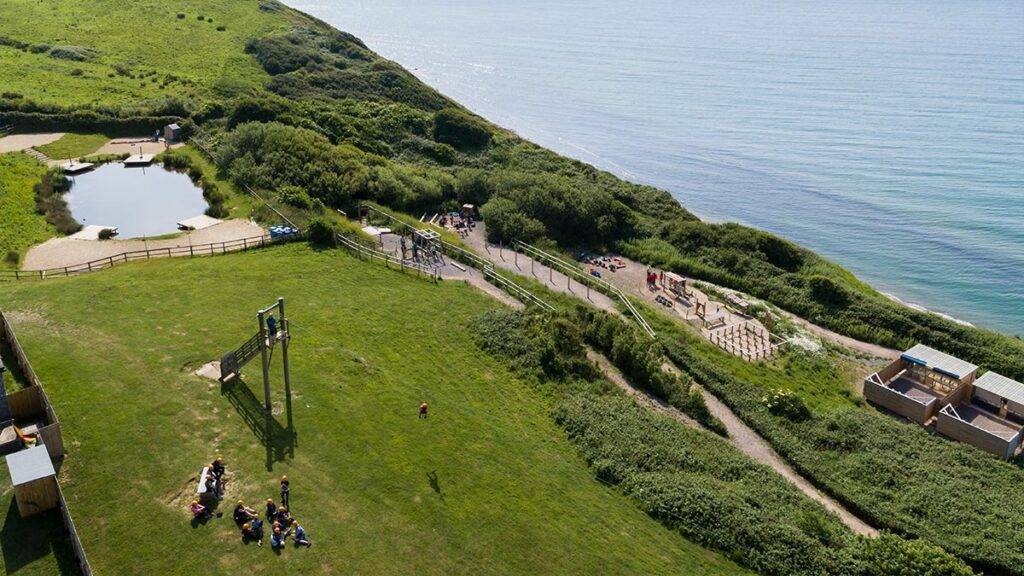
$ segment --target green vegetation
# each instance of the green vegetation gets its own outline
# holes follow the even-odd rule
[[[805,476],[838,498],[869,523],[937,544],[986,572],[1020,574],[1024,561],[1024,536],[1016,527],[1024,524],[1024,493],[1006,488],[1024,483],[1024,471],[1014,464],[1002,462],[971,446],[934,436],[918,426],[901,423],[876,411],[838,404],[830,408],[822,406],[810,417],[799,408],[773,412],[772,380],[746,380],[732,374],[720,364],[719,352],[710,344],[662,326],[660,334],[662,346],[673,362],[729,405],[744,420],[764,437]]]
[[[257,63],[244,53],[244,44],[250,36],[286,29],[289,25],[288,11],[269,12],[257,8],[258,2],[220,2],[213,0],[192,0],[182,7],[192,17],[179,20],[170,5],[152,0],[64,0],[42,3],[31,0],[6,0],[0,4],[0,86],[23,95],[25,100],[40,104],[54,104],[64,107],[98,106],[133,107],[143,101],[162,99],[170,92],[181,98],[211,98],[259,87],[267,79]],[[225,31],[217,31],[213,24],[195,18],[199,11],[232,26]],[[84,71],[79,75],[70,75],[75,68]]]
[[[50,224],[61,234],[68,235],[78,231],[83,227],[74,219],[64,198],[64,194],[70,190],[71,182],[60,169],[50,169],[43,175],[41,181],[34,185],[36,212],[45,217],[46,222]]]
[[[36,148],[51,159],[70,159],[79,158],[95,152],[110,140],[108,136],[101,134],[80,134],[68,133],[56,141]]]
[[[685,427],[672,419],[641,408],[609,383],[594,377],[597,370],[586,361],[583,345],[586,329],[574,324],[572,315],[545,316],[502,310],[487,313],[476,322],[478,346],[507,361],[520,372],[538,380],[538,385],[558,400],[556,417],[593,467],[599,480],[619,487],[652,516],[689,538],[720,550],[745,565],[767,575],[837,575],[849,576],[883,574],[893,565],[901,565],[906,575],[970,575],[970,568],[937,547],[887,536],[881,543],[856,537],[836,519],[767,467],[755,463],[721,438]],[[904,565],[906,559],[929,559]]]
[[[35,194],[32,186],[38,183],[45,173],[45,169],[28,156],[21,154],[2,154],[0,158],[0,234],[0,254],[3,258],[3,262],[0,266],[17,266],[24,254],[30,246],[42,242],[55,235],[55,229],[41,216],[35,212]]]
[[[213,564],[218,574],[289,572],[405,574],[412,565],[422,574],[592,573],[611,574],[744,574],[736,565],[662,527],[612,489],[598,483],[550,415],[551,401],[526,381],[476,349],[470,324],[498,304],[461,283],[431,284],[331,250],[314,251],[300,243],[222,257],[141,262],[86,276],[0,286],[0,297],[61,418],[69,456],[61,469],[66,494],[96,573],[193,574]],[[287,549],[277,558],[268,547],[245,546],[228,515],[192,529],[186,506],[195,490],[195,475],[218,451],[225,457],[230,475],[223,511],[240,497],[252,506],[276,494],[278,476],[288,474],[292,482],[292,507],[316,543],[312,549]],[[286,296],[294,339],[290,350],[294,399],[289,420],[276,350],[272,377],[275,405],[271,435],[265,435],[258,366],[247,368],[247,382],[225,386],[193,375],[191,371],[244,341],[254,330],[253,311],[279,295]],[[430,418],[418,420],[415,409],[423,399],[430,403]]]

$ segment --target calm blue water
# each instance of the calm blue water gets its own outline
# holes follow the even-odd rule
[[[538,143],[637,181],[667,189],[691,210],[708,219],[737,221],[776,232],[814,249],[850,269],[881,290],[963,319],[1012,333],[1024,333],[1024,2],[979,0],[791,1],[786,2],[666,0],[519,0],[508,2],[473,0],[289,0],[291,4],[363,39],[376,51],[406,66],[422,79],[477,112]]]
[[[74,177],[71,189],[65,197],[74,218],[82,225],[117,226],[119,238],[130,238],[161,235],[178,231],[176,222],[203,214],[208,206],[202,194],[202,190],[194,185],[187,174],[166,170],[157,165],[149,167],[126,167],[117,163],[111,163]]]

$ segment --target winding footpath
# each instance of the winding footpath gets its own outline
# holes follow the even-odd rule
[[[845,508],[841,503],[817,488],[788,464],[764,439],[748,426],[724,403],[702,387],[697,386],[711,412],[726,428],[731,443],[754,460],[770,467],[810,498],[820,503],[857,534],[873,537],[878,536],[878,531]],[[481,225],[466,241],[478,255],[490,261],[496,266],[539,281],[554,290],[577,298],[592,306],[619,315],[618,308],[611,298],[593,289],[588,293],[583,286],[570,280],[564,275],[522,254],[500,249],[486,243]],[[588,355],[609,379],[641,405],[672,418],[691,428],[704,429],[700,424],[674,407],[634,386],[603,356],[591,350]],[[678,368],[667,361],[664,369],[679,374]]]

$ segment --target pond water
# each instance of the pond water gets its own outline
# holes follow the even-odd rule
[[[84,226],[95,225],[118,227],[119,238],[130,238],[161,235],[176,232],[178,221],[203,214],[208,206],[201,189],[194,185],[187,174],[167,170],[157,165],[143,168],[111,163],[72,178],[73,185],[65,197],[74,218]]]

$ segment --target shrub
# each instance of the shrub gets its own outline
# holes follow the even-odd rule
[[[12,100],[17,99],[21,99],[24,97],[21,93],[10,91],[4,91],[0,96],[5,99],[10,99]]]
[[[92,60],[96,55],[95,50],[87,47],[77,46],[55,46],[49,49],[48,55],[54,58],[75,61],[83,61]]]
[[[801,398],[793,392],[780,390],[776,390],[764,396],[763,401],[765,405],[772,414],[783,417],[794,422],[801,422],[808,419],[811,415],[810,411]]]
[[[281,201],[289,205],[302,209],[309,209],[313,204],[313,200],[304,189],[295,186],[286,185],[279,190],[278,195]]]
[[[5,260],[7,264],[13,265],[17,265],[20,260],[20,253],[15,250],[10,250],[6,252]]]
[[[183,13],[180,13],[180,12],[176,14],[176,17],[179,19],[183,19],[187,16]]]
[[[435,140],[452,146],[459,150],[476,149],[481,148],[487,145],[491,137],[490,131],[483,121],[462,110],[451,108],[438,111],[435,115],[433,135]]]
[[[308,237],[311,244],[321,247],[334,247],[337,243],[337,228],[335,224],[323,218],[317,217],[311,219],[307,227]]]
[[[98,238],[101,240],[108,240],[114,236],[114,230],[107,228],[103,228],[98,234]]]
[[[919,540],[906,540],[890,534],[884,533],[875,539],[863,539],[859,548],[859,559],[865,564],[864,576],[972,576],[973,573],[969,567],[940,548]]]
[[[69,208],[62,195],[70,189],[71,184],[69,179],[60,170],[51,170],[44,175],[41,181],[34,186],[36,211],[45,217],[46,221],[55,227],[59,233],[67,235],[81,230],[81,226],[72,216]]]
[[[226,31],[226,26],[224,25],[218,25],[216,28],[216,30],[221,32]]]

